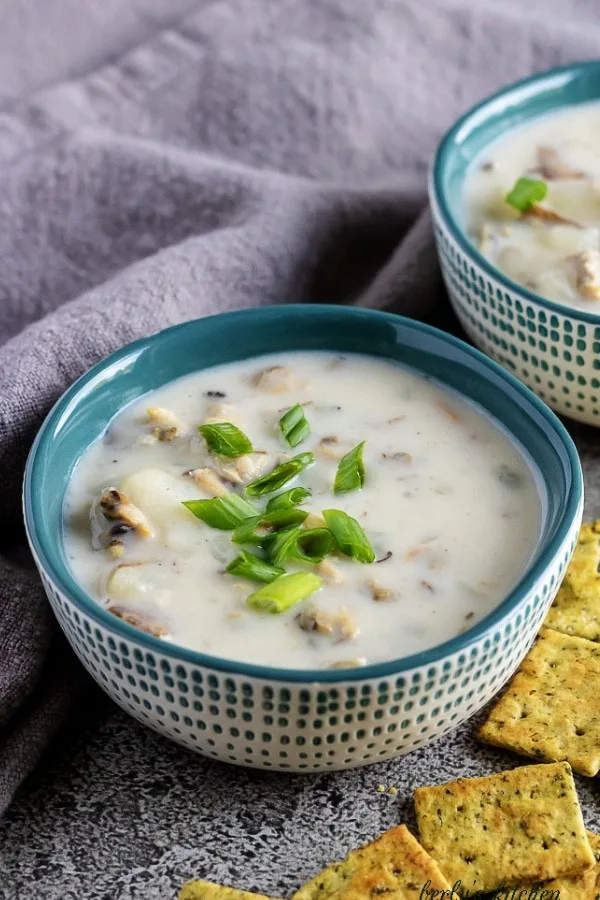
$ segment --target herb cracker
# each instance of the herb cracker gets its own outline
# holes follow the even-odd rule
[[[437,864],[428,854],[404,824],[391,829],[372,842],[363,847],[350,852],[342,862],[335,863],[308,882],[294,894],[292,900],[322,900],[342,897],[346,900],[365,900],[379,894],[385,894],[386,900],[418,900],[424,884],[431,888],[450,891],[450,886]]]
[[[219,885],[214,883],[199,880],[189,882],[184,885],[178,895],[178,900],[272,900],[262,895]]]
[[[525,766],[485,777],[458,780],[444,785],[416,788],[414,798],[421,843],[436,859],[445,875],[454,884],[460,879],[462,889],[488,892],[504,886],[579,874],[594,864],[595,860],[584,826],[570,766],[562,763]]]
[[[544,624],[551,629],[600,642],[600,519],[582,526],[574,553],[554,602],[547,615]]]
[[[510,749],[528,756],[549,761],[567,760],[576,772],[593,778],[600,769],[600,645],[588,640],[544,628],[501,698],[480,730],[479,737],[484,742]]]
[[[559,878],[543,883],[542,888],[551,894],[546,893],[547,898],[553,897],[559,900],[597,900],[600,895],[600,837],[588,831],[587,835],[596,859],[596,865],[580,875],[569,878]]]

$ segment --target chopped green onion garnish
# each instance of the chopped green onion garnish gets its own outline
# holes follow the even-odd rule
[[[217,455],[233,458],[238,457],[253,451],[252,443],[249,439],[241,430],[231,423],[213,423],[198,426],[198,431],[204,438],[210,450]]]
[[[310,426],[304,415],[303,407],[300,404],[296,404],[283,415],[279,421],[280,428],[286,441],[290,446],[295,447],[310,435],[311,431]]]
[[[257,516],[257,509],[243,497],[236,494],[228,494],[228,495],[207,500],[195,500],[182,502],[197,518],[214,528],[224,530],[233,530],[248,518]]]
[[[246,486],[245,490],[248,495],[252,497],[257,497],[274,491],[280,488],[293,478],[301,471],[308,466],[314,463],[315,459],[313,452],[305,452],[294,457],[275,467],[272,471]]]
[[[375,554],[364,531],[358,522],[341,510],[331,509],[321,511],[328,528],[331,532],[340,551],[344,554],[353,558],[362,563],[372,563],[375,558]]]
[[[319,563],[330,553],[335,549],[335,543],[332,533],[326,528],[315,528],[313,529],[300,529],[300,532],[290,544],[287,559],[304,561],[312,563]]]
[[[334,485],[334,493],[343,493],[359,489],[364,485],[365,473],[363,459],[363,449],[366,443],[363,441],[346,454],[340,461],[336,473]]]
[[[282,529],[268,538],[263,545],[267,552],[271,561],[276,565],[281,565],[287,560],[296,560],[317,563],[334,550],[335,544],[333,536],[328,529],[324,528],[305,529],[298,526]]]
[[[257,611],[275,614],[283,612],[321,588],[321,580],[315,575],[311,573],[292,573],[282,575],[269,584],[263,586],[247,598],[247,603],[249,607]]]
[[[547,185],[544,181],[521,176],[516,182],[511,190],[506,196],[506,202],[520,212],[523,213],[530,209],[534,204],[544,199],[547,193]]]
[[[255,555],[243,550],[241,550],[238,556],[227,566],[226,571],[231,574],[249,579],[254,581],[270,583],[284,573],[284,569],[272,565],[265,560]]]
[[[268,502],[266,508],[267,512],[277,509],[293,507],[301,503],[311,496],[311,492],[307,489],[303,487],[295,487],[273,497]]]
[[[275,565],[281,565],[285,560],[289,558],[290,551],[296,539],[301,533],[303,529],[299,526],[291,526],[280,530],[268,537],[263,546],[267,553],[271,562]]]
[[[235,530],[232,536],[232,542],[240,544],[250,543],[261,544],[266,538],[279,529],[286,528],[303,522],[307,515],[306,511],[291,507],[286,509],[276,509],[246,520]]]

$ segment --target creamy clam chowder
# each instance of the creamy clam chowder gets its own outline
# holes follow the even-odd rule
[[[569,306],[600,314],[600,157],[597,150],[600,137],[600,103],[594,102],[551,113],[515,129],[488,147],[472,166],[464,187],[464,216],[471,236],[485,257],[511,278],[536,293]]]
[[[425,377],[392,362],[359,355],[310,351],[256,358],[209,369],[177,380],[125,408],[77,464],[65,501],[65,544],[72,572],[87,592],[116,616],[163,639],[213,655],[246,662],[292,668],[337,668],[358,666],[400,657],[436,645],[470,628],[504,598],[522,574],[532,554],[540,528],[541,502],[532,470],[518,447],[480,410]]]

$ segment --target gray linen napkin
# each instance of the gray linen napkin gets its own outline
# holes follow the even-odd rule
[[[298,301],[356,303],[443,322],[447,312],[436,265],[425,198],[425,165],[441,132],[468,105],[498,85],[533,70],[593,53],[599,42],[591,3],[560,0],[528,3],[456,0],[311,0],[136,1],[123,3],[36,2],[24,18],[8,16],[0,38],[0,70],[8,73],[0,98],[0,439],[0,731],[0,812],[76,703],[86,683],[68,648],[61,641],[24,545],[19,504],[23,463],[36,430],[54,400],[89,366],[124,343],[186,319],[237,308]],[[45,80],[68,75],[78,77],[41,88]],[[580,13],[564,23],[566,9]]]

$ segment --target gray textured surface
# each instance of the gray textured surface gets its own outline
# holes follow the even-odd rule
[[[0,806],[73,706],[80,677],[60,665],[62,652],[18,532],[18,486],[25,452],[48,405],[78,373],[119,344],[167,324],[223,308],[302,299],[359,302],[447,321],[426,215],[412,226],[424,202],[424,167],[440,133],[465,107],[499,85],[531,71],[598,52],[600,32],[596,0],[504,0],[420,0],[202,0],[4,0],[0,33],[0,465],[5,489],[0,496],[0,528],[15,539],[0,549]],[[470,725],[437,745],[394,763],[338,775],[288,777],[237,771],[190,756],[132,722],[94,696],[95,712],[88,703],[21,790],[0,827],[0,898],[51,900],[170,900],[181,882],[195,874],[284,895],[326,862],[397,821],[411,822],[410,792],[417,785],[516,764],[517,758],[473,745]],[[586,467],[587,515],[600,515],[600,459],[595,432],[574,428]],[[597,785],[578,779],[588,826],[600,828]],[[375,793],[379,782],[398,786],[397,798]]]

